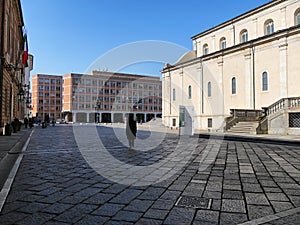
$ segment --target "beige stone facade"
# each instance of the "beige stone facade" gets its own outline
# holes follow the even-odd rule
[[[163,123],[167,126],[179,127],[179,106],[189,106],[194,109],[193,118],[194,129],[203,130],[224,131],[225,118],[230,116],[230,109],[261,109],[269,106],[283,98],[299,97],[300,69],[299,57],[300,47],[300,0],[278,0],[263,5],[192,37],[193,45],[193,50],[185,55],[174,65],[167,64],[162,71],[163,93]]]

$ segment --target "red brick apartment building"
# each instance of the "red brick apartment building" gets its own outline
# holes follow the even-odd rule
[[[62,93],[63,85],[62,80],[63,82],[62,76],[41,74],[37,74],[32,76],[32,102],[33,108],[32,112],[33,116],[37,118],[37,120],[44,120],[48,121],[54,118],[55,120],[62,117],[61,109],[62,111]]]
[[[67,122],[80,123],[96,123],[101,122],[105,123],[124,122],[128,113],[134,113],[138,121],[146,122],[156,117],[161,117],[162,107],[162,87],[160,77],[131,74],[117,73],[98,71],[93,71],[92,75],[71,73],[63,76],[39,75],[33,76],[32,92],[34,109],[33,114],[45,119],[48,114],[50,118],[64,118]]]

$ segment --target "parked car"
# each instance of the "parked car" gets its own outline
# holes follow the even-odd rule
[[[63,119],[56,119],[56,123],[61,124],[69,124]]]
[[[63,119],[62,118],[61,124],[68,124],[68,122],[67,122]]]
[[[56,119],[56,123],[59,124],[61,123],[62,119]]]

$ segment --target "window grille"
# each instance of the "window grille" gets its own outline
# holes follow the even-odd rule
[[[291,127],[300,128],[300,113],[289,113],[289,127]]]
[[[173,118],[172,121],[172,125],[175,126],[176,126],[176,119]]]
[[[212,118],[208,118],[208,128],[212,128]]]

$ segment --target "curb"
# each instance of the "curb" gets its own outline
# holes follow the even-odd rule
[[[1,174],[0,175],[0,213],[7,197],[16,174],[23,157],[23,152],[25,152],[28,146],[29,142],[34,130],[31,130],[31,132],[26,133],[10,150],[5,157],[1,160],[0,167]]]
[[[298,208],[293,208],[288,210],[282,211],[275,214],[266,216],[256,219],[239,224],[240,225],[258,225],[267,223],[287,217],[295,214],[300,212],[300,207],[296,207]]]
[[[27,132],[21,137],[19,139],[11,148],[2,159],[0,162],[0,190],[1,190],[12,168],[14,164],[17,159],[18,155],[22,150],[22,149],[26,142],[29,136],[31,135],[32,131],[28,132]]]
[[[285,145],[300,146],[300,140],[291,140],[276,138],[263,137],[255,136],[245,136],[239,135],[221,134],[214,134],[202,133],[198,133],[193,135],[195,136],[193,137],[208,139],[212,139],[223,140],[232,141],[251,142],[255,142],[263,144],[268,144]]]

